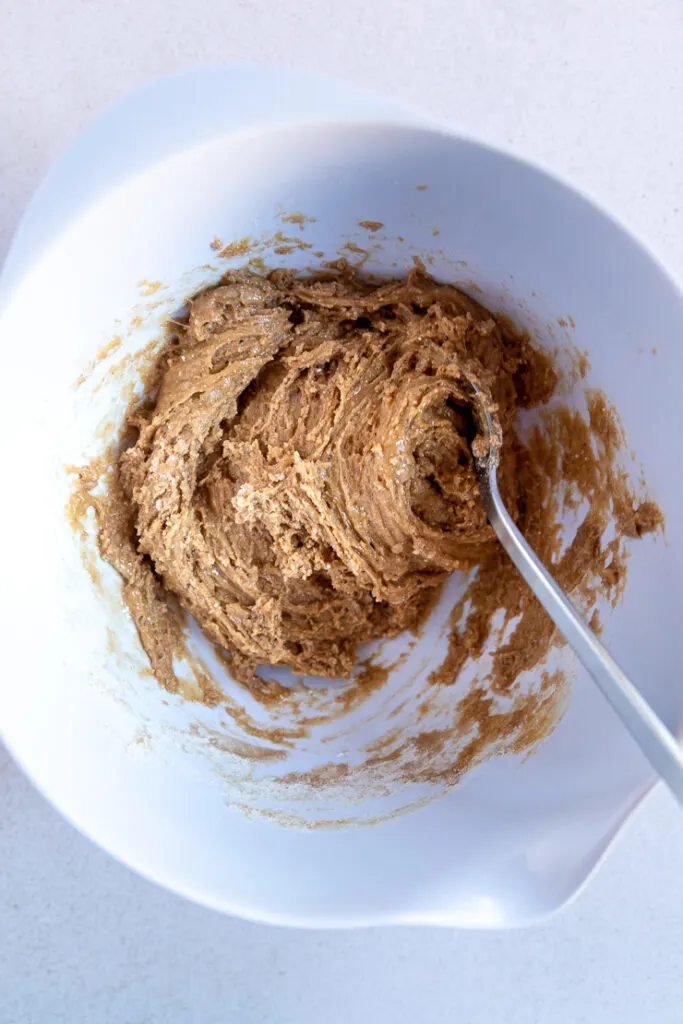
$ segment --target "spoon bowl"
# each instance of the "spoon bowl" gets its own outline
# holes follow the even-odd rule
[[[0,407],[5,477],[14,500],[2,503],[0,522],[14,542],[4,551],[3,670],[0,692],[0,730],[14,756],[58,810],[109,852],[154,881],[216,909],[266,922],[325,928],[418,923],[479,928],[519,926],[549,916],[576,894],[657,776],[568,648],[556,651],[557,666],[574,678],[571,701],[559,726],[531,757],[492,757],[447,793],[397,784],[353,807],[342,768],[377,738],[377,714],[397,731],[414,728],[414,695],[444,656],[446,616],[463,582],[455,578],[416,646],[408,637],[384,656],[392,668],[384,688],[325,743],[287,736],[286,758],[265,763],[225,750],[225,715],[157,686],[120,599],[120,579],[101,560],[85,523],[85,550],[64,511],[71,494],[67,467],[81,464],[115,436],[150,349],[161,342],[164,321],[185,299],[245,260],[249,241],[281,232],[266,261],[298,270],[362,244],[369,253],[363,269],[379,276],[403,276],[422,257],[434,277],[475,294],[485,307],[512,317],[541,348],[573,343],[590,355],[589,386],[605,390],[620,412],[657,503],[668,517],[666,545],[646,539],[633,546],[625,598],[604,616],[605,638],[672,733],[683,722],[683,689],[674,683],[683,661],[683,522],[678,440],[683,432],[683,296],[661,267],[630,235],[571,187],[513,156],[445,130],[350,86],[288,72],[243,68],[199,72],[153,84],[89,127],[52,169],[25,216],[0,279],[0,324],[6,380],[31,383],[7,390]],[[277,780],[292,768],[289,757],[324,770],[338,784],[284,797]],[[249,693],[225,683],[239,713],[255,712]],[[239,734],[243,754],[253,750],[253,736]],[[579,408],[579,388],[566,397]],[[371,233],[360,222],[382,225]]]

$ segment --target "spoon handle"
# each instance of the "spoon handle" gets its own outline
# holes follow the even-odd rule
[[[490,522],[501,544],[537,598],[620,717],[650,763],[683,806],[683,753],[677,741],[611,656],[532,550],[508,513],[498,489],[495,466],[481,473],[482,494]]]

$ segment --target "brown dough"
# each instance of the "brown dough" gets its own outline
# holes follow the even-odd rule
[[[492,396],[506,437],[518,408],[543,402],[553,392],[555,377],[548,360],[471,298],[416,271],[405,280],[372,286],[348,272],[315,282],[278,270],[265,278],[244,270],[228,274],[221,285],[192,299],[189,321],[166,348],[153,401],[130,417],[138,438],[121,456],[118,475],[133,518],[139,552],[149,557],[164,586],[191,612],[207,636],[229,652],[240,675],[248,677],[259,663],[290,666],[294,671],[330,677],[350,675],[359,643],[418,626],[450,571],[473,566],[495,543],[479,496],[470,447],[475,431],[460,368],[475,374]],[[501,474],[506,501],[516,508],[515,445],[504,445]]]

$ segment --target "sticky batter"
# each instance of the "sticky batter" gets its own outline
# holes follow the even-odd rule
[[[239,675],[248,678],[258,664],[288,665],[296,672],[331,677],[350,675],[360,643],[416,627],[431,607],[448,573],[479,563],[495,544],[479,495],[470,446],[476,430],[461,370],[476,376],[496,404],[505,437],[500,480],[509,508],[517,509],[516,443],[512,424],[518,409],[544,402],[554,390],[555,376],[548,359],[469,297],[415,270],[405,280],[374,286],[347,272],[312,282],[278,270],[266,278],[242,269],[191,301],[188,321],[169,342],[158,370],[152,400],[129,417],[134,439],[119,460],[118,482],[135,534],[136,557],[153,569],[154,581],[191,613],[207,636],[228,652]],[[160,640],[148,635],[146,648]]]

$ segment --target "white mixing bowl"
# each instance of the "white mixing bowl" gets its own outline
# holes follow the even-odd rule
[[[570,707],[559,727],[532,757],[490,759],[442,797],[425,802],[423,790],[374,792],[354,805],[343,785],[290,805],[257,764],[241,775],[220,745],[221,713],[169,696],[147,676],[135,632],[121,606],[116,575],[93,555],[87,575],[78,537],[64,514],[69,484],[64,468],[96,452],[123,414],[122,386],[136,377],[133,355],[158,337],[161,320],[199,286],[246,259],[220,260],[209,243],[272,235],[277,229],[312,246],[279,253],[282,265],[306,266],[320,250],[330,259],[345,241],[373,246],[366,270],[397,273],[410,268],[414,254],[432,254],[435,276],[479,287],[486,306],[509,312],[550,345],[564,341],[558,318],[574,318],[573,340],[591,356],[590,384],[604,388],[623,416],[630,444],[642,461],[650,490],[667,515],[666,541],[634,543],[626,596],[606,625],[606,642],[668,725],[677,731],[683,717],[683,629],[683,535],[678,451],[683,430],[683,299],[667,275],[633,239],[575,191],[517,159],[440,130],[355,89],[289,73],[227,68],[163,81],[137,94],[92,126],[54,166],[26,214],[0,280],[0,317],[5,389],[0,408],[5,486],[3,508],[4,673],[0,691],[0,727],[9,749],[55,806],[95,841],[144,875],[214,908],[265,921],[317,926],[418,922],[480,927],[522,924],[550,914],[577,891],[653,781],[649,768],[589,678],[577,670]],[[424,673],[437,656],[439,633],[427,631],[410,664]],[[297,754],[309,767],[349,753],[322,743]],[[73,382],[115,334],[122,338],[77,390]],[[284,816],[310,824],[349,819],[347,827],[286,827]],[[354,718],[344,744],[351,749],[367,726]],[[384,692],[409,684],[405,665],[394,672]],[[358,221],[383,222],[372,241]],[[281,220],[295,210],[315,219],[301,224]],[[425,806],[392,818],[412,801]]]

